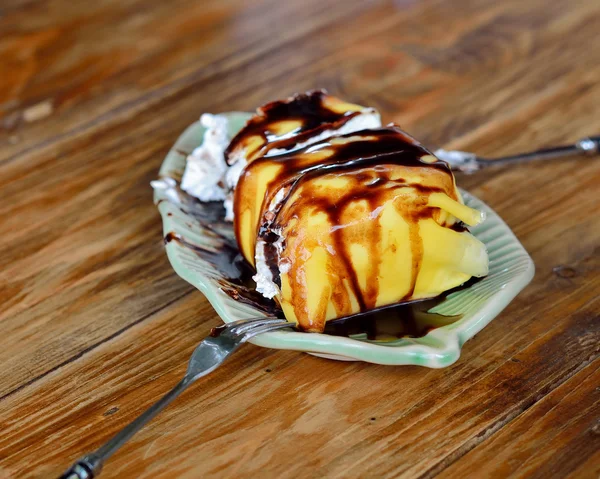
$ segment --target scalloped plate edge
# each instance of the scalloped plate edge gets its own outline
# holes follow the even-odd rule
[[[259,346],[278,349],[286,349],[308,352],[325,358],[343,360],[357,360],[388,365],[418,365],[434,368],[446,367],[458,360],[462,346],[496,317],[533,278],[535,271],[533,261],[505,222],[488,206],[470,194],[461,190],[466,203],[475,208],[485,210],[487,217],[481,228],[472,232],[486,243],[503,239],[501,248],[509,250],[499,258],[494,258],[496,263],[510,255],[511,266],[499,271],[502,279],[497,289],[486,298],[479,299],[483,304],[454,324],[433,330],[423,338],[407,339],[400,345],[393,346],[368,342],[350,338],[286,331],[273,332],[254,338],[251,342]],[[167,255],[176,273],[203,293],[225,323],[244,317],[260,315],[247,305],[237,305],[233,308],[228,303],[233,300],[216,286],[210,279],[184,265],[177,250],[183,247],[174,242],[166,245]],[[200,144],[203,130],[198,121],[184,131],[168,154],[160,169],[160,175],[179,178],[185,164],[185,157],[180,151],[189,151]],[[163,221],[163,234],[182,228],[174,216],[169,215],[176,206],[166,201],[160,201],[162,195],[155,190],[154,198]],[[233,124],[241,126],[250,115],[242,112],[227,113]],[[495,230],[495,235],[486,241],[489,230]]]

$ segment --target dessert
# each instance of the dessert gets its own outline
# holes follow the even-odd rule
[[[229,136],[227,118],[221,115],[203,114],[200,120],[206,131],[203,143],[188,156],[186,167],[181,186],[183,190],[203,201],[224,201],[227,220],[233,221],[233,192],[240,174],[244,167],[255,158],[262,156],[271,156],[299,148],[329,137],[369,128],[381,126],[380,116],[374,109],[344,102],[329,95],[324,90],[316,90],[301,94],[297,94],[283,101],[272,102],[257,109],[256,113],[242,130],[233,138]]]
[[[257,291],[279,303],[287,319],[306,331],[322,332],[327,321],[399,303],[434,297],[475,277],[485,276],[489,268],[486,247],[466,230],[484,220],[483,214],[464,205],[449,167],[397,126],[381,127],[375,110],[343,102],[318,91],[268,104],[257,112],[223,150],[221,175],[222,199],[232,201],[229,216],[233,216],[235,236],[241,253],[256,270]]]

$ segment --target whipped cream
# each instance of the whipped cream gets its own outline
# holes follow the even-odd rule
[[[359,115],[355,116],[342,125],[340,128],[332,130],[326,130],[317,135],[315,135],[303,142],[297,143],[290,149],[278,149],[276,148],[269,150],[265,156],[268,157],[280,154],[291,152],[321,141],[333,136],[343,135],[366,129],[378,128],[382,126],[379,113],[375,110],[370,108],[363,111]]]
[[[224,153],[231,140],[228,130],[228,119],[222,115],[203,114],[200,119],[202,126],[206,128],[202,144],[194,150],[188,157],[181,183],[181,188],[188,193],[204,202],[213,201],[224,201],[229,193],[225,178],[228,167],[225,161]]]
[[[266,261],[265,249],[267,245],[263,238],[259,237],[256,244],[255,251],[255,262],[257,273],[253,278],[257,285],[256,290],[267,298],[271,299],[275,296],[280,293],[279,287],[274,281],[272,271]],[[284,247],[284,239],[281,235],[281,229],[271,229],[270,232],[278,236],[277,240],[272,244],[275,246],[277,255],[277,264],[280,274],[287,272],[279,260]],[[269,206],[269,211],[274,212],[279,204],[283,201],[289,189],[280,189],[276,194]]]
[[[228,166],[225,175],[225,183],[229,192],[224,201],[224,205],[226,212],[225,220],[229,221],[233,221],[234,214],[233,209],[233,191],[247,162],[245,158],[240,158],[230,166]]]
[[[280,289],[273,280],[274,279],[271,270],[266,261],[265,253],[266,241],[259,239],[256,246],[255,255],[256,266],[257,274],[253,276],[253,279],[256,283],[256,290],[265,297],[271,299],[280,293]],[[277,231],[273,230],[272,233],[277,234],[278,238],[273,245],[276,249],[278,258],[283,250],[284,238],[280,235],[281,231]],[[278,264],[281,274],[283,268]]]

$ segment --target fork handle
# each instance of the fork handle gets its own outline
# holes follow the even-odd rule
[[[195,378],[185,376],[177,385],[143,413],[98,449],[92,453],[84,456],[78,460],[64,473],[60,477],[60,479],[91,479],[97,476],[101,471],[104,461],[114,454],[119,448],[160,412],[174,400],[192,383]]]
[[[103,462],[101,459],[93,454],[84,456],[78,460],[66,471],[60,476],[60,479],[91,479],[101,472]]]
[[[565,157],[576,156],[594,156],[600,154],[600,136],[593,136],[580,139],[575,144],[548,148],[526,153],[503,157],[490,159],[479,161],[479,166],[484,166],[503,165],[513,163],[518,163],[536,160],[551,160]]]

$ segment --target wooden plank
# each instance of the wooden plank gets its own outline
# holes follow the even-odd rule
[[[462,360],[446,370],[429,370],[415,367],[399,368],[329,361],[294,352],[272,351],[249,346],[200,383],[128,444],[105,468],[105,477],[173,477],[224,476],[307,477],[316,474],[331,477],[413,477],[436,472],[447,456],[480,443],[493,431],[506,424],[586,366],[599,358],[598,283],[580,288],[580,294],[570,298],[567,305],[534,305],[540,314],[528,320],[518,315],[524,301],[537,302],[531,295],[518,302],[465,347]],[[217,323],[199,294],[188,295],[80,358],[5,399],[0,412],[0,465],[9,477],[17,475],[44,477],[56,475],[63,465],[84,451],[96,447],[176,383],[195,344]],[[589,284],[591,275],[574,280]]]
[[[105,1],[96,10],[73,5],[66,0],[55,0],[10,11],[1,26],[0,50],[5,52],[0,84],[0,139],[4,144],[0,157],[0,162],[52,143],[66,141],[75,134],[94,129],[99,125],[120,120],[125,111],[134,112],[176,92],[201,86],[206,80],[216,83],[229,71],[236,67],[238,76],[252,63],[268,61],[270,52],[284,49],[288,58],[295,52],[295,44],[316,30],[344,21],[366,7],[359,1],[336,2],[331,1],[326,5],[315,0],[301,3],[266,0],[241,6],[239,1],[194,2],[187,0],[173,2]],[[292,26],[285,22],[288,17],[296,20]],[[285,62],[277,64],[282,68],[290,68]],[[273,27],[264,29],[265,22]],[[277,42],[269,41],[276,36]]]
[[[0,290],[4,307],[0,314],[0,331],[16,340],[1,353],[7,367],[0,374],[0,396],[6,394],[117,333],[190,289],[174,276],[161,247],[160,223],[151,199],[149,181],[154,178],[166,151],[186,125],[199,115],[198,105],[221,105],[228,92],[218,85],[178,99],[175,104],[163,103],[161,109],[145,110],[143,116],[129,111],[122,123],[109,124],[110,128],[95,129],[47,149],[37,150],[3,166],[0,180],[4,201],[0,206],[0,225],[3,231],[0,281],[8,286]],[[35,354],[18,346],[24,340],[29,340]]]
[[[0,384],[4,394],[42,374],[126,327],[190,289],[173,274],[162,250],[159,220],[151,201],[149,182],[155,176],[162,155],[158,152],[177,134],[172,127],[160,128],[177,115],[177,111],[165,109],[126,125],[127,138],[121,137],[119,127],[98,144],[73,145],[71,153],[48,158],[44,170],[17,171],[18,181],[7,181],[8,201],[0,206],[4,233],[1,281],[9,286],[0,292],[4,306],[0,331],[15,340],[0,352],[0,357],[6,366],[0,373]],[[574,162],[582,167],[573,172],[573,163],[533,167],[487,176],[486,190],[476,188],[474,192],[496,207],[533,253],[539,270],[547,274],[556,266],[565,265],[593,252],[598,243],[598,218],[586,215],[598,207],[598,198],[591,187],[599,181],[597,164],[583,161]],[[528,187],[539,193],[534,200],[517,178],[534,168],[538,176],[528,181]],[[553,203],[557,189],[564,198],[559,210],[548,211],[548,199]],[[570,250],[563,248],[560,237],[577,242]],[[29,341],[31,349],[22,349],[21,341]],[[543,295],[542,284],[534,287]],[[70,201],[65,203],[62,195],[68,195]]]
[[[315,2],[327,9],[327,14],[308,5],[288,7],[296,2],[281,2],[244,9],[241,16],[232,2],[208,2],[174,5],[168,15],[144,5],[147,15],[135,14],[136,3],[111,2],[90,20],[88,8],[84,13],[57,5],[49,9],[55,16],[28,8],[7,22],[12,25],[23,24],[22,16],[40,16],[38,27],[43,33],[57,23],[66,31],[72,23],[82,24],[87,29],[76,35],[98,36],[99,32],[116,31],[108,45],[98,44],[96,74],[79,64],[83,56],[70,54],[70,42],[52,42],[52,55],[62,61],[25,68],[33,78],[44,78],[51,85],[64,78],[64,68],[86,73],[82,79],[78,74],[58,92],[38,90],[25,78],[15,86],[5,85],[5,91],[18,91],[20,97],[6,105],[6,143],[2,151],[8,159],[32,148],[69,140],[72,135],[108,122],[121,121],[125,111],[135,112],[176,91],[202,88],[205,81],[219,82],[225,73],[237,77],[235,84],[246,84],[254,78],[245,69],[266,61],[259,72],[300,60],[307,69],[304,81],[280,77],[278,81],[258,81],[254,98],[232,100],[229,105],[244,109],[299,89],[323,85],[338,90],[386,110],[402,123],[417,115],[434,141],[443,142],[466,133],[488,121],[490,113],[503,118],[514,116],[514,108],[537,102],[556,87],[548,82],[550,77],[564,84],[593,83],[595,52],[584,49],[599,11],[595,4],[561,4],[545,9],[533,2],[508,2],[500,9],[491,1],[483,8],[466,3],[459,10],[432,0],[429,4],[399,10],[387,4],[365,6],[364,1],[337,8],[333,2]],[[5,36],[9,54],[22,59],[24,50],[35,56],[39,45],[18,30]],[[52,121],[21,122],[25,109],[41,106],[42,113],[51,103]],[[491,29],[499,29],[502,34],[485,48],[488,54],[481,56],[472,47],[489,41]],[[255,48],[233,53],[235,35],[241,35]],[[445,126],[432,132],[427,116],[436,112],[445,119]],[[440,61],[458,58],[467,65],[460,75]],[[170,22],[164,26],[172,35],[155,41],[156,23],[165,24],[165,15]],[[373,31],[368,41],[347,42],[349,38],[361,37],[364,31]],[[263,31],[262,22],[281,28],[281,32]],[[279,34],[280,41],[275,49],[266,39]],[[207,31],[206,19],[212,20],[221,29]],[[511,63],[511,70],[498,76],[495,66],[502,68]],[[133,44],[139,49],[134,57],[121,53],[130,51]],[[198,33],[189,35],[193,17]],[[285,20],[293,16],[295,23],[288,28]],[[576,67],[565,71],[564,62]],[[353,29],[342,28],[351,20]],[[491,67],[496,54],[500,63]],[[437,47],[432,46],[431,38],[437,38]],[[175,33],[188,34],[180,40]],[[456,100],[461,102],[458,116]],[[422,28],[411,28],[417,22]],[[36,41],[44,45],[44,37]],[[459,21],[466,16],[470,22]],[[505,57],[506,51],[516,53]]]
[[[188,1],[169,2],[103,1],[90,8],[55,0],[4,4],[0,24],[0,114],[0,248],[0,364],[0,476],[51,477],[77,455],[100,444],[175,383],[193,346],[218,322],[205,300],[171,271],[162,248],[159,222],[148,185],[177,135],[202,112],[247,109],[298,90],[323,85],[342,97],[378,107],[387,121],[395,120],[425,143],[494,154],[510,153],[600,132],[600,121],[593,107],[600,102],[600,51],[590,47],[597,35],[600,7],[596,2],[491,1],[362,2]],[[555,402],[570,422],[551,442],[550,451],[568,451],[572,460],[555,467],[578,478],[596,470],[599,460],[593,441],[571,436],[588,427],[579,412],[569,413],[570,405],[589,390],[589,380],[569,395],[570,388],[597,367],[599,349],[600,211],[600,163],[584,159],[502,169],[459,178],[458,182],[496,209],[530,251],[538,268],[534,281],[503,314],[466,346],[460,362],[443,371],[335,363],[296,353],[269,351],[250,347],[183,398],[114,458],[104,475],[155,477],[241,476],[430,477],[446,469],[463,471],[471,460],[486,464],[495,436],[508,444],[513,434]],[[528,460],[527,471],[542,477],[549,471],[540,459],[545,452]],[[596,412],[596,398],[584,397],[585,411]],[[517,440],[509,451],[519,454]],[[539,437],[554,432],[546,426]]]
[[[481,477],[581,477],[596,478],[600,476],[600,386],[600,360],[597,359],[545,397],[489,439],[470,451],[441,473],[439,478],[466,477],[475,470]],[[591,460],[586,465],[586,459]]]
[[[147,157],[159,155],[138,145],[107,160],[107,149],[85,148],[65,159],[59,157],[43,170],[31,171],[15,184],[16,191],[3,206],[3,240],[0,278],[2,307],[0,329],[2,336],[11,339],[0,352],[5,367],[0,373],[0,390],[5,394],[146,317],[154,311],[191,290],[190,286],[174,277],[164,253],[160,226],[148,183],[156,174],[157,163],[148,162]],[[134,169],[136,175],[127,175]]]

